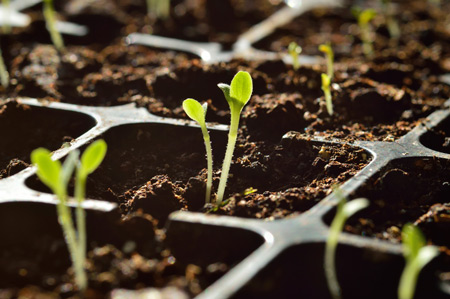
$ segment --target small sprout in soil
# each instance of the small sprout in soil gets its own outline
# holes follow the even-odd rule
[[[288,52],[292,59],[293,66],[294,70],[298,70],[300,66],[299,57],[300,53],[302,52],[302,48],[295,42],[291,42],[288,47]]]
[[[360,31],[361,36],[360,37],[363,43],[363,52],[366,57],[370,58],[373,56],[372,33],[370,22],[376,15],[376,11],[372,9],[366,9],[361,11],[361,9],[355,7],[351,10],[357,19],[358,24]]]
[[[322,44],[319,46],[319,50],[324,53],[325,53],[327,61],[327,74],[331,81],[333,79],[334,75],[334,65],[333,67],[334,59],[334,54],[331,46],[329,42],[328,44]]]
[[[242,196],[243,194],[244,196],[249,195],[258,191],[258,190],[252,187],[248,187],[250,188],[245,189],[243,193],[242,192]]]
[[[5,10],[5,15],[7,19],[5,20],[4,21],[3,27],[2,29],[4,34],[8,34],[11,33],[11,26],[9,25],[10,11],[9,13],[10,7],[10,0],[2,0],[2,4]]]
[[[217,199],[216,204],[220,205],[223,199],[225,189],[228,177],[238,133],[240,115],[243,108],[250,99],[253,89],[252,78],[248,72],[241,71],[236,74],[232,80],[231,85],[221,83],[217,86],[222,90],[230,108],[231,116],[231,120],[228,138],[228,142],[223,164],[218,190]]]
[[[333,114],[333,109],[332,98],[330,89],[330,85],[331,81],[328,75],[326,74],[321,74],[322,83],[322,87],[321,87],[324,93],[326,102],[327,111],[330,116]]]
[[[7,70],[6,66],[4,62],[2,51],[1,48],[1,44],[0,46],[0,81],[2,86],[6,89],[9,85],[9,74]]]
[[[56,25],[56,20],[54,8],[53,4],[53,0],[44,0],[44,8],[43,12],[46,22],[47,29],[50,33],[51,39],[55,47],[59,52],[63,51],[64,47],[64,43],[61,35],[59,31],[57,30]]]
[[[200,126],[202,132],[206,150],[207,158],[207,182],[205,199],[206,203],[210,202],[211,191],[212,187],[212,169],[213,165],[211,144],[210,140],[210,136],[207,129],[205,120],[206,116],[207,108],[207,104],[206,102],[202,105],[197,101],[193,99],[186,99],[183,103],[183,108],[186,114],[193,120],[197,122]]]
[[[394,17],[393,12],[392,4],[390,0],[381,0],[381,5],[388,30],[391,38],[393,39],[397,39],[400,37],[401,31],[400,33],[400,28],[397,22]]]
[[[406,224],[402,230],[402,236],[403,254],[405,258],[406,264],[400,279],[398,291],[398,299],[413,299],[419,274],[423,267],[439,254],[439,250],[436,246],[426,245],[426,240],[419,228],[411,224]]]
[[[331,224],[325,250],[325,261],[324,259],[325,272],[329,289],[331,294],[334,299],[341,298],[341,292],[336,273],[335,264],[335,255],[339,236],[343,229],[347,219],[369,205],[369,201],[364,198],[360,198],[347,202],[347,198],[343,195],[341,190],[338,187],[333,189],[339,201],[337,208],[336,214]]]
[[[146,0],[147,4],[147,12],[149,16],[153,15],[157,18],[163,19],[167,19],[169,17],[170,13],[170,0]]]
[[[31,161],[37,168],[37,175],[42,182],[50,188],[53,193],[57,196],[58,200],[57,210],[59,222],[62,227],[71,258],[75,274],[75,280],[79,290],[84,291],[87,287],[87,278],[84,266],[86,258],[86,238],[85,215],[84,211],[81,205],[85,195],[85,188],[87,176],[95,170],[103,160],[106,153],[106,143],[102,140],[98,140],[90,145],[85,151],[79,161],[79,150],[72,151],[68,156],[63,164],[59,161],[53,161],[49,150],[42,148],[38,148],[31,153]],[[77,217],[77,230],[75,230],[70,208],[67,204],[67,186],[76,167],[75,194],[77,201],[76,219]]]

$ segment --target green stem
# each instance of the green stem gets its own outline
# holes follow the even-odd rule
[[[5,88],[7,88],[9,85],[9,74],[5,65],[1,49],[1,44],[0,46],[0,79],[1,85]]]
[[[206,125],[202,125],[201,128],[204,140],[206,150],[207,158],[207,184],[206,189],[205,202],[208,203],[210,202],[211,191],[212,187],[212,169],[213,165],[212,152],[210,138],[210,136],[206,127]]]
[[[78,169],[77,173],[75,187],[75,197],[77,201],[76,215],[77,221],[78,241],[78,248],[77,252],[79,260],[76,268],[77,284],[79,285],[80,289],[84,291],[87,287],[87,278],[86,273],[84,268],[86,259],[86,223],[85,219],[86,217],[85,212],[82,206],[82,203],[85,197],[85,189],[87,177],[82,175]]]
[[[228,141],[227,148],[223,162],[222,171],[219,184],[218,190],[217,201],[217,205],[221,204],[223,199],[226,185],[228,177],[233,155],[234,150],[237,138],[238,126],[239,126],[240,110],[236,109],[231,109],[231,120],[229,132],[228,137]]]
[[[325,251],[325,259],[324,263],[325,267],[325,272],[327,280],[328,287],[333,298],[337,299],[341,298],[341,292],[339,284],[337,278],[335,261],[336,247],[337,249],[339,235],[343,228],[346,218],[341,216],[342,214],[343,204],[339,204],[338,207],[337,215],[331,224],[329,236],[327,240]]]
[[[373,47],[371,39],[371,34],[370,25],[368,24],[360,24],[362,38],[363,44],[363,51],[364,55],[368,58],[371,58],[373,55]]]
[[[4,33],[7,34],[11,33],[11,27],[9,23],[10,21],[10,10],[9,12],[10,6],[10,0],[2,0],[2,3],[5,9],[6,18],[4,21],[3,28],[2,28]]]
[[[334,111],[333,110],[333,106],[332,101],[331,92],[329,88],[328,88],[324,90],[327,111],[330,116],[332,115]]]
[[[67,193],[60,191],[62,192],[55,192],[59,200],[57,207],[59,221],[63,229],[65,239],[68,246],[72,262],[74,266],[75,276],[76,283],[81,287],[83,278],[79,271],[79,257],[78,242],[74,226],[71,215],[70,207],[66,204]]]
[[[47,29],[48,29],[50,33],[51,39],[56,49],[60,52],[64,49],[64,43],[61,34],[57,31],[56,26],[56,21],[54,9],[52,0],[44,0],[44,16],[46,21]]]
[[[334,69],[333,65],[334,61],[333,62],[334,58],[333,55],[330,53],[328,53],[327,56],[327,65],[328,65],[327,69],[327,73],[331,81],[333,79],[334,73]]]

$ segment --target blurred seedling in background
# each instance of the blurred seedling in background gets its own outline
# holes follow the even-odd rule
[[[82,204],[85,196],[85,192],[87,176],[97,169],[105,157],[107,146],[104,140],[98,140],[87,147],[79,160],[79,151],[75,150],[70,153],[62,165],[60,161],[52,160],[50,151],[46,149],[42,148],[35,149],[31,154],[31,161],[37,168],[37,177],[58,197],[57,211],[59,223],[62,227],[64,235],[70,254],[75,274],[75,281],[80,291],[86,290],[88,281],[84,266],[86,258],[86,236],[85,213]],[[76,214],[77,230],[75,229],[71,214],[71,209],[68,204],[68,196],[67,189],[69,182],[75,169],[76,170],[75,189],[75,195],[77,202]]]
[[[373,46],[373,37],[372,27],[370,22],[376,15],[376,11],[373,9],[368,9],[362,10],[358,7],[353,7],[352,12],[357,20],[360,32],[360,37],[363,43],[363,51],[364,55],[368,58],[372,57],[374,53]]]
[[[399,38],[401,33],[400,28],[397,21],[395,20],[393,10],[393,6],[390,0],[381,0],[381,5],[386,24],[388,30],[391,38],[393,39],[397,39]]]
[[[398,291],[398,299],[413,299],[416,288],[418,278],[421,271],[427,264],[439,254],[439,250],[436,246],[426,245],[426,240],[419,228],[411,224],[404,224],[402,231],[402,241],[403,253],[406,263],[405,267],[401,276]]]
[[[325,97],[327,111],[330,116],[333,114],[333,106],[331,92],[330,88],[331,82],[330,77],[326,74],[322,73],[321,75],[322,85],[321,89],[323,90]]]
[[[325,54],[327,62],[327,74],[331,81],[333,79],[334,75],[334,54],[331,46],[330,43],[326,43],[328,44],[322,44],[319,46],[319,50]]]
[[[0,81],[2,86],[6,89],[9,85],[9,74],[6,67],[3,57],[3,54],[1,48],[1,43],[0,46]]]
[[[170,0],[146,0],[147,4],[147,12],[149,16],[154,16],[157,18],[162,19],[166,19],[169,17],[170,13]]]
[[[211,191],[212,187],[212,166],[213,168],[212,152],[210,138],[206,125],[206,119],[207,105],[206,101],[202,106],[198,101],[190,98],[183,101],[183,108],[186,114],[193,120],[197,122],[200,126],[202,132],[206,150],[207,160],[207,182],[205,199],[206,203],[210,202]]]
[[[10,8],[10,0],[2,0],[2,6],[4,7],[5,13],[4,17],[5,15],[6,20],[4,20],[2,28],[4,34],[8,34],[11,33],[11,27],[9,23],[10,22],[9,17],[10,19],[10,12],[9,14]]]
[[[294,70],[298,70],[300,66],[299,57],[302,51],[302,48],[295,42],[291,42],[288,47],[288,52],[292,59],[292,63]]]
[[[252,78],[248,72],[240,71],[234,77],[229,85],[222,83],[218,84],[218,87],[222,90],[230,108],[231,116],[230,128],[229,130],[227,147],[223,163],[221,175],[218,190],[217,198],[216,202],[219,206],[222,202],[230,168],[237,137],[240,115],[243,108],[247,103],[249,101],[252,94],[253,88]]]
[[[53,4],[53,0],[42,0],[44,1],[44,5],[43,12],[46,22],[46,26],[48,31],[49,31],[51,39],[56,49],[60,52],[64,50],[64,43],[61,35],[59,31],[57,30],[56,25],[56,19],[55,12]]]
[[[338,204],[335,216],[331,224],[325,250],[325,255],[324,264],[327,283],[331,294],[334,299],[341,298],[341,290],[337,279],[335,259],[339,236],[341,233],[348,218],[352,216],[369,205],[369,201],[364,198],[360,198],[349,201],[347,199],[342,193],[339,187],[333,188],[338,201]]]

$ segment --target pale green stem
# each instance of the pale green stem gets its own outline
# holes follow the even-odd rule
[[[204,140],[206,150],[207,160],[207,184],[206,189],[205,202],[208,203],[210,202],[211,191],[212,187],[212,169],[213,165],[212,152],[210,138],[210,136],[206,127],[206,125],[201,125],[201,128]]]
[[[417,264],[415,261],[410,261],[412,262],[407,262],[402,274],[399,285],[399,289],[398,298],[401,299],[413,299],[415,291],[415,287],[417,282],[420,271],[420,269],[418,269]]]
[[[240,114],[240,110],[235,109],[231,111],[231,120],[229,132],[228,137],[228,142],[226,151],[225,156],[223,162],[222,171],[219,184],[217,198],[217,205],[221,204],[223,199],[226,185],[228,177],[233,155],[234,150],[237,138]]]
[[[371,35],[370,24],[366,23],[362,24],[360,24],[361,34],[362,39],[363,43],[363,51],[364,55],[368,58],[371,58],[373,55],[373,47],[371,39]]]
[[[64,43],[61,34],[57,31],[56,26],[56,21],[54,9],[52,0],[44,0],[44,16],[46,20],[47,29],[48,29],[50,33],[51,39],[55,47],[58,51],[62,51],[64,48]]]
[[[11,27],[9,23],[10,21],[10,10],[9,12],[10,6],[10,0],[2,0],[2,3],[5,9],[6,15],[6,19],[3,25],[3,31],[5,34],[9,34],[11,31]]]
[[[58,218],[60,223],[63,228],[64,236],[69,249],[69,251],[74,268],[75,274],[75,279],[77,284],[81,289],[83,279],[83,275],[79,271],[80,267],[79,264],[80,264],[77,235],[74,226],[71,215],[70,207],[66,203],[67,194],[62,191],[56,193],[59,200],[57,207],[58,213]]]
[[[333,298],[337,299],[341,298],[341,292],[339,284],[337,278],[335,261],[336,247],[337,249],[339,235],[343,228],[344,224],[346,220],[344,216],[342,216],[341,210],[343,209],[343,205],[341,203],[338,207],[338,210],[334,219],[331,225],[329,234],[326,245],[325,252],[325,259],[324,263],[325,267],[325,272],[327,280],[328,287]]]
[[[1,49],[0,47],[0,81],[3,87],[6,88],[9,86],[9,74],[6,68],[6,65],[5,65]]]
[[[84,268],[86,259],[86,222],[85,218],[86,218],[85,212],[82,206],[82,203],[85,197],[85,189],[87,177],[84,175],[82,175],[80,170],[77,170],[77,173],[75,187],[75,197],[77,201],[76,216],[77,220],[78,242],[78,255],[79,261],[77,264],[76,275],[78,278],[77,284],[81,290],[85,290],[87,287],[87,278],[86,273]]]
[[[334,75],[334,68],[333,64],[334,62],[334,58],[332,53],[328,53],[327,56],[327,75],[329,76],[330,80],[332,80]]]
[[[293,66],[294,70],[298,70],[300,66],[298,54],[297,53],[293,53],[291,54],[293,61]]]
[[[326,104],[327,111],[330,116],[332,115],[334,111],[333,110],[332,98],[330,88],[328,88],[324,89],[324,91],[325,96]]]

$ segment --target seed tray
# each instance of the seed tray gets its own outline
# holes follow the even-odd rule
[[[323,272],[323,252],[328,233],[328,224],[334,211],[338,199],[332,194],[301,215],[280,220],[268,221],[181,211],[172,213],[167,224],[167,242],[175,255],[188,259],[192,262],[213,252],[228,258],[243,260],[203,292],[197,298],[221,298],[232,297],[241,298],[296,294],[324,298],[329,297]],[[363,293],[370,297],[395,297],[397,284],[403,265],[401,245],[348,233],[342,233],[337,253],[337,265],[338,277],[346,297],[357,298]],[[430,115],[426,121],[395,142],[354,141],[352,145],[366,150],[373,159],[366,167],[342,186],[343,193],[353,199],[354,194],[364,196],[371,180],[385,176],[388,169],[398,169],[400,163],[418,168],[449,160],[450,155],[425,146],[426,135],[448,122],[450,110],[439,110]],[[4,242],[1,247],[16,246],[26,246],[26,242],[14,240],[17,234],[40,236],[43,232],[60,234],[53,206],[57,202],[51,194],[30,188],[29,181],[36,171],[32,166],[0,181],[1,208],[3,228],[1,232]],[[43,103],[33,99],[21,99],[20,103],[55,114],[67,115],[78,114],[81,120],[96,124],[67,146],[55,151],[54,158],[63,158],[67,153],[116,128],[145,124],[190,128],[195,126],[191,121],[163,118],[149,114],[144,108],[136,108],[132,105],[109,107],[89,107],[58,103]],[[86,200],[83,205],[88,211],[88,227],[95,227],[88,230],[92,238],[103,238],[107,225],[119,216],[117,204],[99,200]],[[445,285],[437,278],[435,272],[440,266],[436,262],[428,266],[420,277],[418,294],[433,294],[433,298],[449,296]],[[343,144],[338,140],[325,140],[321,138],[311,138],[311,143]],[[217,124],[210,129],[222,135],[227,127]],[[25,219],[11,229],[8,224],[19,218]],[[424,161],[417,165],[416,160]],[[198,244],[202,244],[200,251]]]

